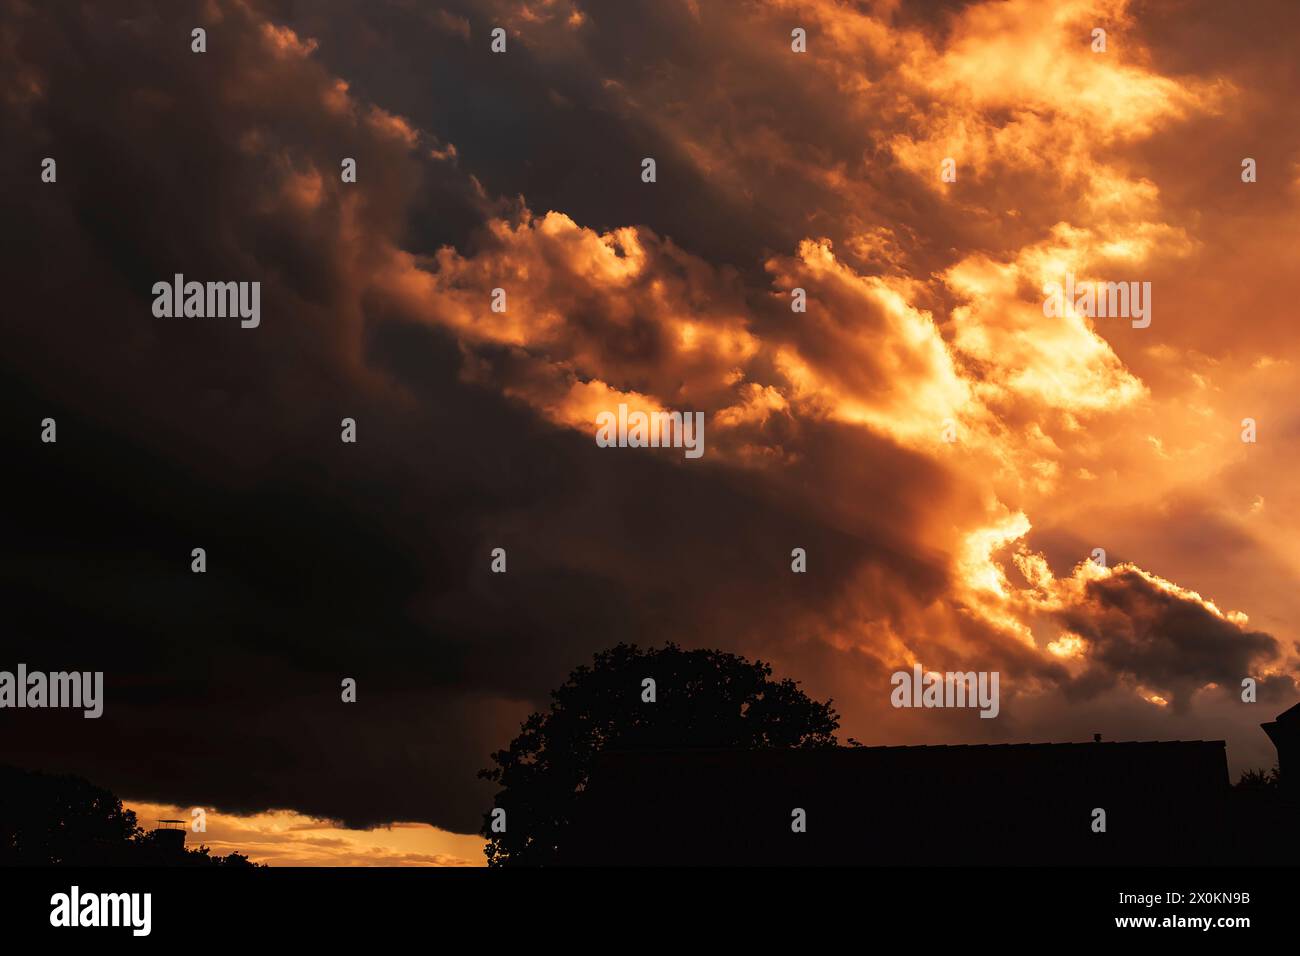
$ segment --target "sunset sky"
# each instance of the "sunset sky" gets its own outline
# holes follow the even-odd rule
[[[840,736],[868,743],[1226,739],[1233,773],[1276,761],[1260,725],[1300,699],[1300,409],[1297,404],[1300,207],[1300,3],[1205,0],[861,0],[375,0],[69,3],[0,0],[0,223],[6,288],[0,405],[12,510],[5,523],[3,666],[105,671],[105,716],[9,711],[0,762],[78,773],[119,793],[144,821],[210,807],[209,845],[275,864],[483,864],[478,827],[494,790],[474,776],[573,668],[618,641],[720,648],[765,660],[842,714]],[[1001,714],[891,708],[889,674],[919,662],[927,669],[1001,672]],[[594,417],[619,405],[706,413],[705,453],[596,447]],[[150,287],[178,273],[199,281],[261,281],[261,321],[154,317]],[[1077,280],[1151,283],[1151,320],[1043,314],[1044,284]],[[341,418],[357,420],[357,444],[339,442]],[[58,420],[58,444],[40,443],[44,417]],[[189,573],[193,547],[207,549],[207,573]],[[508,574],[488,570],[495,547],[508,551]],[[1259,703],[1240,701],[1244,677],[1258,680]],[[794,547],[807,549],[808,573],[790,573]],[[339,701],[344,677],[357,679],[357,704]],[[57,158],[57,183],[40,181],[42,158]],[[207,30],[207,52],[191,52],[192,28]],[[506,53],[490,51],[492,28],[506,29]],[[340,181],[343,158],[356,158],[357,182]]]

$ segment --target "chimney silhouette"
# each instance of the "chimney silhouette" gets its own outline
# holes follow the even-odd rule
[[[1280,782],[1284,790],[1294,791],[1300,788],[1300,780],[1290,779],[1289,775],[1300,774],[1300,704],[1297,704],[1278,716],[1274,721],[1262,724],[1262,728],[1269,737],[1277,750]]]

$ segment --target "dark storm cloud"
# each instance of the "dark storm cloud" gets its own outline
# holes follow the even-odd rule
[[[582,224],[600,230],[636,223],[648,225],[710,258],[750,266],[757,261],[776,221],[751,203],[731,200],[705,182],[685,155],[647,123],[619,108],[617,96],[604,85],[606,64],[589,62],[585,48],[604,49],[612,64],[620,58],[614,46],[633,36],[637,55],[658,62],[678,42],[692,38],[685,27],[686,6],[609,4],[586,15],[586,37],[571,61],[540,58],[538,44],[567,31],[562,17],[554,24],[535,24],[511,37],[508,56],[489,52],[491,28],[517,20],[517,11],[504,5],[451,2],[436,6],[411,1],[360,5],[341,0],[327,3],[284,3],[277,11],[289,26],[320,40],[319,59],[333,71],[354,80],[357,91],[456,143],[461,162],[495,195],[524,195],[535,208],[564,210]],[[440,212],[430,206],[427,216],[413,216],[409,251],[431,253],[442,240],[433,234]],[[653,155],[675,200],[669,204],[639,181],[640,162]],[[689,49],[673,53],[691,58],[707,54],[705,42],[697,38]],[[793,239],[794,223],[789,223],[782,237]]]
[[[1083,688],[1113,685],[1116,675],[1145,683],[1165,694],[1174,707],[1185,707],[1192,692],[1210,683],[1239,689],[1243,677],[1253,676],[1255,661],[1274,657],[1278,649],[1277,641],[1265,633],[1248,630],[1214,612],[1193,596],[1172,592],[1134,569],[1118,569],[1113,575],[1087,583],[1082,600],[1060,614],[1064,624],[1093,645],[1089,672],[1081,681]]]
[[[721,647],[773,659],[820,697],[834,692],[850,733],[880,743],[1078,727],[1068,704],[1113,704],[1134,681],[1182,705],[1201,685],[1276,664],[1279,642],[1142,573],[1063,577],[1023,589],[998,577],[992,553],[1018,539],[1017,511],[1066,513],[1042,522],[1059,573],[1090,547],[1094,517],[1068,499],[1089,481],[1116,494],[1117,523],[1150,507],[1131,492],[1153,459],[1141,388],[1094,328],[1044,322],[1025,293],[1046,258],[1093,255],[1113,237],[1152,241],[1158,278],[1176,275],[1182,245],[1140,174],[1120,167],[1126,123],[1158,131],[1212,101],[1207,83],[1176,83],[1070,47],[1041,78],[1014,56],[1056,41],[1042,8],[1000,4],[748,5],[673,3],[292,3],[4,5],[0,25],[0,192],[7,288],[0,411],[14,490],[2,595],[11,618],[0,662],[106,671],[107,713],[97,722],[32,711],[15,715],[0,758],[80,772],[133,797],[248,811],[284,806],[357,824],[410,819],[471,831],[491,796],[472,774],[574,665],[619,640]],[[712,414],[704,461],[596,449],[584,400],[632,393]],[[1009,676],[1007,722],[937,718],[927,726],[887,708],[889,671],[910,655],[930,666],[1002,670]],[[177,271],[191,279],[261,281],[263,323],[153,317],[150,287]],[[1089,640],[1091,657],[1058,660],[1029,635],[1034,614]],[[958,187],[936,185],[930,152],[965,148]],[[787,54],[790,18],[815,26],[807,59]],[[1078,105],[1085,75],[1125,98]],[[510,28],[510,55],[489,53],[487,31],[498,22]],[[1133,438],[1129,465],[1100,442],[1112,432]],[[811,312],[792,320],[788,290],[808,286]],[[962,444],[938,444],[937,425],[960,418]],[[509,285],[509,313],[488,312],[488,291]],[[1125,712],[1154,724],[1155,705],[1129,698]],[[42,417],[59,419],[59,443],[38,442]],[[340,678],[359,679],[358,704],[339,702]],[[39,161],[58,157],[58,184],[39,183]],[[640,183],[640,159],[658,157],[659,183]],[[509,573],[489,574],[491,548],[508,549]],[[789,573],[794,546],[808,549],[810,574]],[[209,572],[189,573],[190,548],[207,548]],[[338,441],[343,416],[358,420],[358,445]],[[358,159],[359,183],[338,181],[343,156]],[[208,53],[189,52],[193,26],[208,28]],[[1112,551],[1150,567],[1138,539]],[[1182,362],[1152,349],[1153,362],[1186,379]],[[1260,684],[1281,699],[1289,677]],[[1209,546],[1210,530],[1177,539]]]
[[[472,778],[533,702],[595,650],[621,639],[738,645],[744,634],[781,627],[830,602],[837,572],[865,561],[894,564],[894,582],[936,590],[942,576],[923,562],[905,558],[898,516],[910,508],[897,490],[906,474],[921,488],[942,488],[920,460],[865,435],[820,452],[809,443],[808,476],[855,442],[872,468],[844,475],[860,493],[874,487],[904,507],[861,516],[845,529],[826,498],[845,497],[840,478],[809,496],[796,472],[786,493],[752,488],[725,471],[599,454],[589,438],[539,421],[524,405],[464,378],[464,352],[448,333],[409,315],[370,276],[391,248],[476,247],[475,231],[493,205],[477,188],[464,163],[503,151],[489,135],[450,160],[456,122],[424,125],[373,109],[368,99],[340,88],[298,37],[270,30],[255,10],[146,4],[112,9],[10,5],[4,14],[8,87],[30,91],[4,109],[6,250],[10,278],[3,403],[11,496],[22,505],[7,530],[5,660],[34,668],[105,670],[106,715],[96,722],[38,712],[8,716],[4,759],[79,772],[134,797],[236,810],[288,807],[364,825],[399,818],[470,831],[491,795]],[[182,271],[188,279],[261,281],[262,326],[247,331],[224,319],[157,319],[151,313],[151,284]],[[814,552],[823,572],[799,588],[787,571],[795,544]],[[488,550],[508,548],[509,573],[488,574]],[[344,706],[338,690],[343,676],[359,680],[359,703]],[[339,159],[358,158],[359,184],[339,182]],[[58,184],[40,184],[39,159],[58,158]],[[339,419],[358,419],[359,444],[339,442]],[[189,28],[209,29],[207,54],[189,52]],[[58,419],[58,444],[38,442],[40,419]],[[208,573],[189,573],[191,547],[207,549]]]

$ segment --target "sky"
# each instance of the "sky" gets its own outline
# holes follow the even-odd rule
[[[401,823],[386,827],[365,829],[345,828],[337,823],[284,810],[242,815],[205,811],[201,818],[193,814],[194,808],[127,801],[125,807],[136,814],[137,825],[152,830],[163,820],[179,821],[186,830],[186,847],[192,850],[205,845],[215,857],[237,852],[258,863],[276,867],[324,866],[335,867],[408,867],[425,866],[446,867],[485,866],[482,836],[450,833],[423,823]]]
[[[6,293],[0,408],[11,493],[0,587],[9,619],[0,666],[105,671],[105,716],[16,711],[0,760],[88,776],[143,813],[203,805],[222,821],[211,840],[273,863],[471,863],[493,788],[474,776],[572,669],[618,641],[719,648],[763,659],[841,712],[841,735],[869,744],[1223,738],[1234,773],[1276,759],[1259,725],[1300,699],[1296,378],[1300,161],[1296,4],[1058,0],[1053,2],[592,0],[40,3],[0,0],[0,217]],[[918,663],[928,670],[999,672],[1000,715],[890,707],[890,674]],[[705,453],[597,446],[595,416],[619,406],[705,413]],[[154,315],[152,286],[178,273],[198,281],[260,281],[261,322]],[[1069,274],[1081,282],[1149,282],[1150,323],[1044,309],[1044,286]],[[341,679],[357,680],[357,703],[340,702]],[[507,551],[508,573],[490,571],[492,549]],[[807,573],[791,573],[792,549],[806,550]],[[57,420],[57,443],[40,441],[44,418]],[[356,443],[339,441],[343,418],[356,421]]]

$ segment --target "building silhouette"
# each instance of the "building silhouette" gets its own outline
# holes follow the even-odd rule
[[[156,822],[160,825],[152,831],[152,836],[156,846],[161,854],[168,856],[183,857],[185,853],[186,829],[186,820],[160,819]]]
[[[1300,774],[1300,766],[1296,766],[1300,758],[1300,702],[1280,715],[1273,721],[1261,725],[1272,741],[1278,752],[1278,763],[1279,773],[1286,785],[1287,766],[1291,766],[1291,774]],[[1300,786],[1293,778],[1289,783]]]
[[[627,751],[599,755],[577,809],[560,861],[580,865],[1164,865],[1295,862],[1298,807],[1286,785],[1249,790],[1230,786],[1225,741],[1099,742],[1085,743],[853,747],[814,749]],[[1263,727],[1278,748],[1280,766],[1290,766],[1300,724],[1300,704]],[[795,832],[800,809],[807,823],[804,832]]]

